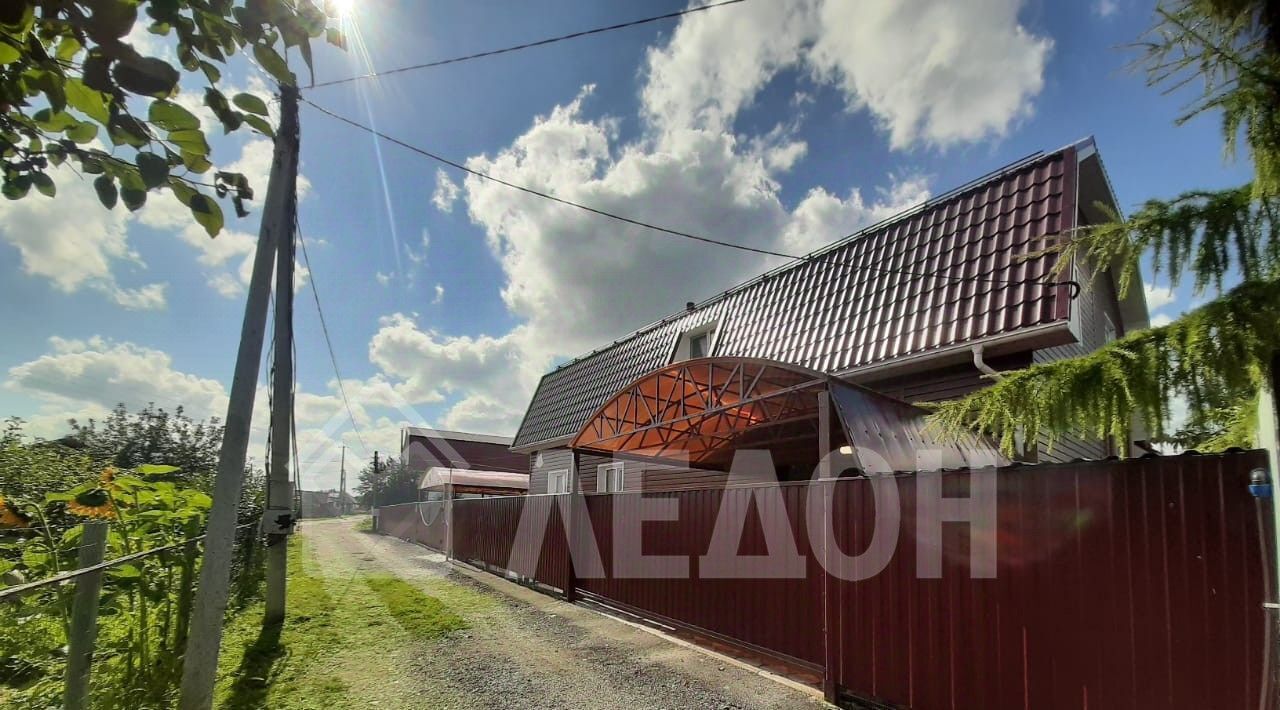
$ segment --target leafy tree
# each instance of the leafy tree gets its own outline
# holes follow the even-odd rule
[[[384,506],[416,501],[418,496],[418,485],[421,473],[414,471],[402,460],[390,456],[379,463],[379,469],[376,475],[371,461],[359,472],[356,491],[359,495],[359,500],[362,505],[371,505],[375,503],[380,506]]]
[[[141,208],[151,190],[169,190],[213,237],[221,230],[225,218],[216,198],[230,197],[238,215],[245,216],[244,202],[253,198],[253,189],[242,174],[213,170],[205,127],[195,115],[173,100],[184,74],[205,82],[203,101],[229,134],[245,125],[267,136],[273,135],[266,104],[257,96],[245,92],[229,97],[219,89],[225,64],[238,52],[244,52],[281,84],[297,83],[283,55],[293,47],[311,67],[310,39],[327,33],[330,42],[342,45],[342,34],[326,27],[329,16],[310,0],[6,0],[0,4],[0,167],[3,171],[3,196],[21,200],[32,189],[53,198],[57,188],[49,169],[69,161],[83,174],[96,176],[93,184],[102,203],[111,209],[121,200],[130,211]],[[176,60],[142,55],[130,40],[130,32],[142,29],[169,41]]]
[[[1019,429],[1032,441],[1044,432],[1051,440],[1074,431],[1125,439],[1134,417],[1158,438],[1206,449],[1251,444],[1253,403],[1259,387],[1274,375],[1273,360],[1280,348],[1280,240],[1276,233],[1280,194],[1280,4],[1263,0],[1170,0],[1156,7],[1156,21],[1140,45],[1150,85],[1173,91],[1198,83],[1202,90],[1178,122],[1215,110],[1222,116],[1224,144],[1229,157],[1243,147],[1254,166],[1253,180],[1225,190],[1194,190],[1167,200],[1150,199],[1128,219],[1081,230],[1065,243],[1047,250],[1059,252],[1059,273],[1078,258],[1102,265],[1119,263],[1118,286],[1122,295],[1132,286],[1144,256],[1175,285],[1190,277],[1196,295],[1211,291],[1214,299],[1169,325],[1137,331],[1082,357],[1043,364],[1010,374],[984,390],[937,406],[931,423],[946,434],[978,429],[997,435],[1004,449],[1012,454]],[[1183,398],[1189,409],[1189,425],[1179,432],[1165,431],[1173,401]]]
[[[72,434],[59,441],[67,446],[76,448],[102,465],[111,465],[120,468],[133,468],[145,464],[161,464],[178,466],[181,477],[201,486],[216,473],[223,428],[216,416],[207,422],[195,422],[186,416],[181,405],[172,414],[151,404],[132,415],[121,403],[103,421],[89,420],[85,425],[71,419]]]
[[[72,433],[52,441],[23,442],[23,422],[17,418],[9,418],[0,437],[0,494],[11,499],[41,500],[50,492],[63,490],[96,478],[107,468],[136,469],[150,465],[176,469],[166,472],[165,480],[206,493],[211,492],[220,451],[223,428],[217,417],[202,422],[191,420],[179,406],[172,414],[152,404],[133,414],[121,403],[103,421],[91,420],[83,424],[73,420],[67,422]],[[238,518],[243,523],[256,520],[264,509],[265,473],[246,465]],[[52,506],[48,512],[51,517],[64,520],[60,506]]]
[[[0,437],[0,495],[7,499],[42,500],[47,493],[67,489],[96,478],[100,470],[87,455],[55,444],[44,443],[35,445],[25,444],[22,439],[23,422],[15,417],[5,421],[4,433]]]

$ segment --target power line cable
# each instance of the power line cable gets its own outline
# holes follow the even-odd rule
[[[366,455],[370,452],[364,441],[349,402],[337,362],[336,357],[315,282],[315,272],[311,265],[300,223],[295,221],[297,237],[308,273],[308,280],[316,307],[330,359],[337,381],[339,391],[353,428],[359,442]]]
[[[567,34],[512,46],[467,55],[391,69],[380,72],[376,71],[351,77],[312,84],[309,88],[320,88],[417,70],[442,66],[534,48],[593,35],[672,19],[721,7],[745,2],[745,0],[724,0],[724,1],[668,13]]]
[[[425,157],[471,175],[541,198],[624,223],[673,236],[746,252],[782,258],[798,262],[819,262],[826,256],[825,252],[803,255],[798,255],[726,241],[665,227],[622,215],[556,196],[550,193],[499,178],[393,137],[364,124],[336,113],[302,96],[302,101],[323,114]],[[919,278],[938,278],[960,283],[973,281],[1013,286],[1028,285],[1047,287],[1069,286],[1073,289],[1072,300],[1078,295],[1080,286],[1072,281],[1043,281],[1033,278],[1015,280],[976,276],[961,276],[930,272],[922,273],[907,269],[884,267],[871,264],[857,264],[833,258],[829,263],[854,269],[874,271],[882,273],[913,276]],[[874,225],[842,237],[840,241],[870,232]]]

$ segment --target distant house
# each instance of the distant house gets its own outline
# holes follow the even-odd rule
[[[1025,257],[1085,226],[1102,222],[1119,207],[1092,138],[1056,151],[1025,159],[843,240],[636,331],[603,348],[558,367],[541,379],[511,448],[529,457],[530,494],[567,492],[572,479],[585,491],[655,490],[723,485],[732,449],[754,443],[774,451],[780,479],[808,478],[819,436],[810,391],[819,380],[829,386],[845,427],[835,434],[849,449],[879,443],[905,451],[921,447],[920,411],[902,403],[953,399],[982,387],[1001,371],[1086,353],[1131,330],[1149,325],[1141,283],[1120,300],[1111,265],[1072,264],[1061,279],[1075,283],[1043,284],[1057,256]],[[1024,442],[1022,457],[1049,462],[1130,453],[1130,442],[1100,441],[1081,436],[1058,441],[1052,451],[1042,442]]]
[[[421,476],[434,467],[445,469],[468,469],[525,474],[529,473],[528,456],[510,451],[512,438],[508,437],[452,431],[419,427],[406,427],[402,429],[401,444],[401,458],[409,469]]]
[[[355,512],[357,505],[355,500],[349,493],[343,498],[338,490],[314,491],[305,491],[299,491],[299,496],[301,508],[301,518],[306,519],[337,517],[346,513]],[[341,504],[345,500],[346,506]]]

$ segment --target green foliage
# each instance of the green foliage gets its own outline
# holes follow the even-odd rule
[[[100,465],[131,469],[151,464],[163,464],[176,468],[173,472],[184,481],[200,487],[216,472],[223,428],[216,417],[206,422],[196,422],[187,417],[181,407],[171,413],[152,405],[132,414],[120,404],[103,421],[91,420],[83,424],[74,420],[70,421],[71,434],[60,441],[67,446],[75,448]]]
[[[1156,9],[1156,22],[1139,46],[1145,51],[1143,61],[1150,86],[1163,87],[1167,94],[1197,82],[1203,89],[1178,120],[1180,124],[1208,111],[1219,111],[1222,117],[1224,142],[1228,156],[1236,153],[1242,135],[1254,165],[1255,177],[1252,187],[1255,197],[1280,195],[1280,118],[1275,109],[1280,91],[1280,10],[1266,0],[1175,0],[1161,3]]]
[[[1144,257],[1175,286],[1190,276],[1196,295],[1212,289],[1218,299],[1165,327],[1136,332],[1089,355],[1009,373],[989,388],[935,408],[932,427],[951,436],[973,429],[996,435],[1007,453],[1013,453],[1015,434],[1022,430],[1030,441],[1043,432],[1052,439],[1073,432],[1127,439],[1131,418],[1139,419],[1156,439],[1209,450],[1250,442],[1256,390],[1267,380],[1271,355],[1280,347],[1276,327],[1280,294],[1280,238],[1276,233],[1277,202],[1280,198],[1280,4],[1249,0],[1175,0],[1156,7],[1156,23],[1141,45],[1150,84],[1174,91],[1199,81],[1203,88],[1179,122],[1211,110],[1221,113],[1226,154],[1234,155],[1243,139],[1254,168],[1254,180],[1235,189],[1190,191],[1170,200],[1149,200],[1125,222],[1116,214],[1112,222],[1084,228],[1047,252],[1059,252],[1055,277],[1081,260],[1095,266],[1093,274],[1113,273],[1122,298],[1137,281]],[[1175,397],[1188,402],[1188,423],[1178,432],[1164,431]]]
[[[1056,275],[1061,275],[1075,259],[1084,259],[1093,264],[1115,265],[1119,293],[1126,294],[1139,276],[1143,257],[1150,257],[1155,275],[1166,275],[1174,285],[1190,274],[1196,294],[1223,289],[1228,278],[1237,275],[1247,281],[1280,276],[1280,242],[1276,219],[1280,214],[1275,198],[1254,198],[1252,184],[1240,187],[1218,191],[1191,191],[1169,201],[1153,200],[1147,202],[1126,221],[1115,221],[1083,229],[1068,242],[1051,250],[1062,254],[1055,267]],[[1096,268],[1094,278],[1106,272]]]
[[[96,478],[97,472],[90,457],[73,449],[69,449],[56,443],[44,443],[36,445],[24,445],[22,438],[22,421],[17,419],[11,419],[6,422],[4,434],[0,436],[0,494],[12,499],[41,500],[46,492],[64,490]]]
[[[1141,417],[1155,437],[1162,439],[1173,394],[1184,394],[1191,412],[1217,411],[1255,397],[1261,371],[1280,343],[1280,280],[1245,282],[1220,298],[1166,326],[1137,331],[1082,357],[1041,364],[1005,375],[993,385],[961,399],[934,405],[933,425],[948,433],[975,428],[998,435],[1003,451],[1015,454],[1015,438],[1020,429],[1031,442],[1046,433],[1051,442],[1065,433],[1084,432],[1099,437],[1113,436],[1123,440],[1128,436],[1131,416]]]
[[[404,461],[389,457],[380,462],[379,470],[375,476],[372,461],[360,471],[356,488],[361,505],[373,505],[384,506],[416,501],[418,496],[418,485],[422,473],[411,470]]]
[[[40,579],[74,568],[86,519],[109,523],[106,559],[185,542],[203,533],[211,500],[208,494],[222,433],[218,421],[200,423],[150,407],[132,415],[120,407],[102,422],[71,423],[73,434],[56,441],[24,442],[21,420],[10,419],[0,440],[0,587]],[[168,707],[180,675],[179,657],[186,641],[187,627],[200,560],[200,547],[185,545],[114,568],[105,575],[94,674],[94,699],[97,707]],[[61,693],[71,586],[54,586],[0,604],[0,626],[15,632],[0,635],[0,706],[53,707]],[[240,530],[233,562],[232,611],[242,609],[258,597],[264,570],[258,531],[252,527]],[[239,519],[248,524],[262,514],[263,473],[249,469]]]
[[[210,148],[199,119],[173,101],[184,75],[206,84],[203,99],[228,134],[246,124],[268,136],[273,134],[262,99],[242,93],[230,102],[218,89],[223,66],[238,53],[245,52],[283,86],[297,83],[283,54],[294,48],[311,69],[311,39],[322,36],[341,47],[341,33],[327,26],[328,16],[311,0],[148,0],[7,0],[0,8],[0,169],[3,173],[2,195],[12,200],[26,197],[32,188],[51,198],[57,191],[49,170],[70,160],[84,174],[96,176],[94,186],[103,205],[113,209],[121,197],[128,210],[141,209],[150,190],[169,190],[214,237],[225,223],[218,202],[197,188],[211,189],[218,198],[230,197],[239,216],[254,193],[242,174],[215,171],[209,180],[200,178],[212,169]],[[143,56],[128,38],[135,27],[146,27],[151,34],[166,38],[177,60]],[[110,143],[110,150],[98,146],[98,139]]]
[[[0,557],[18,579],[38,580],[75,568],[77,552],[83,539],[84,522],[60,531],[49,526],[40,513],[44,504],[57,503],[78,519],[100,521],[109,525],[105,557],[110,559],[191,540],[203,531],[211,500],[205,493],[165,479],[176,470],[171,467],[152,467],[125,474],[109,467],[97,478],[64,491],[46,493],[43,501],[10,501],[40,523],[35,534],[25,534],[0,542]],[[114,567],[104,574],[104,588],[100,603],[101,624],[95,654],[95,698],[101,706],[163,707],[177,677],[177,657],[185,637],[198,560],[197,547],[190,545]],[[29,708],[54,705],[62,690],[62,649],[66,642],[65,620],[69,613],[69,589],[51,585],[0,605],[0,625],[31,625],[40,633],[0,638],[0,665],[21,671],[0,679],[0,684],[17,687],[16,700]]]
[[[1196,449],[1210,451],[1222,450],[1234,447],[1249,448],[1256,444],[1255,432],[1258,413],[1258,399],[1249,398],[1220,407],[1210,408],[1193,413],[1179,429],[1157,440],[1162,443],[1167,443],[1182,449]]]

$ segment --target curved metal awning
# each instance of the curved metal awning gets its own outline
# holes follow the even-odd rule
[[[444,467],[430,467],[420,479],[419,489],[443,489],[447,486],[458,488],[466,487],[523,490],[528,491],[528,474],[470,469],[460,469]]]
[[[818,458],[820,394],[829,397],[837,416],[830,419],[832,447],[852,445],[861,470],[881,472],[917,470],[921,450],[937,453],[930,468],[955,468],[1004,462],[989,441],[973,436],[961,442],[942,442],[928,435],[923,426],[925,411],[906,403],[799,366],[753,358],[717,357],[678,362],[654,371],[621,389],[590,418],[571,443],[572,449],[598,455],[661,460],[701,468],[727,469],[738,449],[770,449],[777,463],[812,466]]]
[[[570,448],[605,455],[619,454],[684,462],[693,467],[724,467],[731,461],[733,451],[740,448],[764,448],[802,439],[812,440],[817,434],[818,392],[826,390],[828,377],[820,373],[768,360],[723,357],[695,359],[673,364],[648,374],[619,391],[591,417],[572,443]]]

